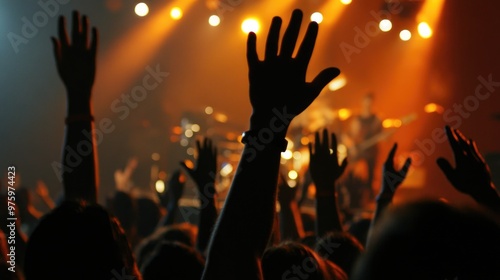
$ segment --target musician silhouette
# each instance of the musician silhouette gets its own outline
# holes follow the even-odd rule
[[[350,177],[357,182],[357,190],[350,190],[351,207],[355,208],[360,207],[362,208],[364,203],[372,200],[374,196],[373,183],[376,161],[378,154],[378,141],[374,141],[379,133],[383,131],[381,121],[373,111],[373,103],[374,97],[373,93],[369,93],[363,96],[361,110],[360,114],[353,116],[349,124],[347,132],[343,136],[343,143],[348,147],[348,155],[349,165],[355,168],[350,170]],[[361,172],[362,181],[351,177],[359,177],[360,169],[355,167],[361,162],[364,162],[366,167]]]

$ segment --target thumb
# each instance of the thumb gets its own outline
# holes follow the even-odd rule
[[[315,77],[311,83],[315,93],[318,95],[325,86],[332,80],[340,74],[340,70],[337,68],[332,67],[323,70]]]

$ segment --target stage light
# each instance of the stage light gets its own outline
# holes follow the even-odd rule
[[[294,170],[292,170],[288,172],[288,177],[293,180],[297,179],[298,175],[298,173]]]
[[[392,23],[391,21],[387,19],[384,19],[380,21],[379,26],[380,30],[384,32],[388,32],[389,31],[392,29]]]
[[[310,142],[309,138],[307,136],[303,136],[300,141],[303,146],[304,144],[304,146],[309,144]]]
[[[431,37],[433,32],[428,23],[424,22],[420,22],[418,26],[418,31],[419,35],[423,38],[429,38]]]
[[[214,110],[213,111],[213,107],[209,106],[208,105],[205,109],[205,112],[207,115],[211,115],[212,114]]]
[[[328,85],[328,89],[332,91],[336,91],[340,89],[346,85],[347,83],[347,81],[344,75],[341,72],[341,74],[332,80]]]
[[[407,41],[411,39],[411,35],[412,36],[410,31],[405,29],[401,31],[399,35],[401,40],[403,41]]]
[[[184,133],[186,137],[191,138],[193,135],[193,131],[188,129],[189,130],[184,131],[186,132]]]
[[[163,193],[165,190],[165,185],[164,181],[160,180],[157,180],[155,184],[155,188],[158,193]]]
[[[293,157],[293,153],[289,150],[285,150],[287,151],[281,153],[281,157],[284,159],[288,160],[292,158]]]
[[[257,33],[258,32],[260,28],[260,24],[259,23],[256,19],[250,18],[249,19],[245,19],[242,23],[241,28],[243,32],[247,34],[251,32]]]
[[[338,113],[339,119],[343,121],[348,119],[350,117],[352,113],[349,109],[343,108],[341,109],[339,109]]]
[[[191,130],[194,132],[199,132],[200,130],[200,126],[198,124],[194,124],[191,126]]]
[[[176,20],[180,19],[183,15],[181,8],[175,7],[171,9],[170,15],[172,19]]]
[[[352,0],[340,0],[341,3],[345,5],[351,4]]]
[[[156,161],[160,160],[160,154],[158,153],[153,153],[151,159],[152,157],[152,160]]]
[[[208,21],[211,26],[215,26],[214,27],[219,25],[220,24],[220,20],[219,16],[215,15],[211,15],[213,16],[210,16]]]
[[[227,115],[226,115],[222,113],[217,113],[214,115],[214,119],[219,122],[221,123],[225,123],[229,120],[228,119]]]
[[[193,150],[195,149],[191,147],[187,149],[186,152],[188,155],[194,155],[195,150]]]
[[[323,21],[323,16],[320,12],[316,12],[311,15],[310,20],[315,22],[319,24]]]
[[[233,170],[233,166],[229,163],[225,163],[227,164],[224,164],[220,171],[221,176],[224,176],[222,177],[228,176]]]
[[[180,145],[186,147],[184,146],[188,146],[189,142],[187,139],[183,139],[180,141]]]
[[[293,158],[297,160],[301,159],[302,155],[301,152],[297,151],[293,152]]]
[[[142,17],[146,16],[149,12],[149,8],[146,3],[141,2],[136,5],[134,10],[137,15]]]

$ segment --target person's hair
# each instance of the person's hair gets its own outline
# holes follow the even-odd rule
[[[346,232],[340,232],[338,231],[329,233],[322,238],[317,242],[315,250],[320,256],[333,262],[343,269],[348,275],[350,275],[356,261],[363,251],[363,247],[359,241],[352,235]]]
[[[147,238],[142,240],[136,247],[135,254],[139,268],[142,268],[143,264],[153,251],[157,244],[164,242],[176,242],[181,243],[189,247],[193,247],[194,248],[196,240],[197,231],[197,227],[191,224],[187,223],[183,223],[170,226],[164,226],[159,228],[151,235]]]
[[[202,275],[205,263],[205,261],[201,254],[192,247],[186,245],[178,242],[166,242],[164,241],[159,243],[141,268],[142,275],[144,280],[158,280],[162,279],[177,280],[199,280]]]
[[[135,279],[142,279],[139,272],[126,237],[117,220],[109,215],[103,207],[95,204],[87,204],[86,202],[66,201],[58,207],[41,219],[40,223],[33,233],[29,240],[26,253],[25,270],[26,279],[100,279],[107,280],[116,278],[116,275],[124,275],[135,276]]]
[[[498,266],[500,258],[500,226],[498,220],[479,210],[473,209],[459,209],[438,201],[421,201],[398,207],[386,213],[375,228],[365,253],[360,259],[354,270],[352,279],[358,280],[381,279],[500,279],[500,270]]]
[[[159,222],[161,215],[159,206],[156,202],[149,198],[145,197],[136,199],[137,219],[137,233],[140,238],[144,238],[148,236],[154,232]]]
[[[307,246],[294,242],[286,242],[277,246],[269,248],[264,252],[261,265],[264,279],[268,280],[279,279],[294,279],[293,276],[299,279],[321,280],[332,279],[347,279],[346,274],[336,265],[329,261],[323,259]]]

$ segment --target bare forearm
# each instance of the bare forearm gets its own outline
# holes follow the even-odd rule
[[[319,238],[329,232],[336,231],[343,231],[340,215],[336,199],[335,194],[329,195],[322,195],[317,197],[316,202],[316,208],[317,214],[316,221],[316,233]]]
[[[259,270],[259,260],[264,251],[272,230],[277,192],[277,184],[280,156],[280,150],[273,147],[268,146],[263,150],[256,153],[255,157],[247,157],[252,151],[253,147],[246,145],[229,193],[215,229],[211,242],[204,279],[242,279],[241,275],[249,275],[249,279],[256,279]],[[243,260],[233,256],[245,256]]]
[[[96,148],[93,131],[94,127],[92,119],[92,111],[90,103],[85,102],[81,103],[73,102],[68,102],[68,109],[66,122],[65,141],[63,153],[63,163],[64,167],[62,176],[65,193],[65,198],[68,200],[83,199],[92,202],[96,202],[97,196],[97,185],[98,177],[96,157]]]
[[[297,240],[305,236],[303,226],[297,201],[293,201],[287,205],[281,205],[280,216],[279,214],[280,220],[280,228],[281,240]]]

